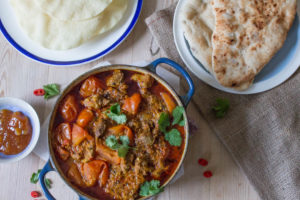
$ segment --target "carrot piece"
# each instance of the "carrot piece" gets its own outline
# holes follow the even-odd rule
[[[89,139],[87,140],[93,139],[92,136],[89,135],[88,132],[78,125],[77,124],[73,124],[72,133],[72,144],[75,145],[75,146],[80,144],[84,139]]]
[[[69,95],[65,98],[60,110],[62,116],[66,121],[71,122],[75,120],[79,111],[79,107],[74,96],[73,95]]]
[[[170,113],[172,113],[173,110],[176,106],[176,104],[173,99],[168,93],[162,92],[160,94],[164,101],[166,105],[169,112]]]
[[[87,109],[82,110],[78,116],[76,123],[83,128],[87,126],[89,122],[93,119],[93,115],[94,116],[92,111],[86,108]]]
[[[93,76],[92,76],[85,80],[80,89],[80,95],[85,98],[102,91],[102,90],[106,88],[106,86],[97,78]]]
[[[130,97],[128,97],[126,98],[122,107],[122,109],[134,115],[137,114],[139,106],[141,102],[142,98],[140,94],[139,93],[135,93]]]
[[[133,140],[134,138],[132,130],[127,126],[125,125],[116,125],[118,126],[111,127],[108,129],[108,133],[109,135],[111,134],[116,136],[120,136],[124,135],[128,136],[130,143],[131,144],[133,144]]]
[[[120,164],[121,160],[121,158],[119,157],[117,152],[100,143],[101,142],[97,142],[96,147],[96,153],[98,156],[100,158],[112,164],[116,164],[116,165]]]

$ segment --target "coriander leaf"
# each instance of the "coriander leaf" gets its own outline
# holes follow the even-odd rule
[[[180,126],[184,126],[185,125],[185,121],[187,120],[183,119],[177,124]]]
[[[219,118],[223,118],[227,112],[230,106],[229,104],[229,100],[227,99],[223,99],[219,98],[217,99],[216,100],[216,106],[215,106],[212,108],[215,113],[216,117]]]
[[[60,92],[59,87],[57,84],[47,84],[49,85],[44,85],[43,88],[45,92],[44,97],[46,99],[48,99],[57,95],[59,95]]]
[[[168,113],[163,112],[163,114],[162,112],[158,121],[160,131],[165,132],[166,132],[166,129],[169,125],[170,127],[170,119]]]
[[[124,114],[116,115],[118,114],[111,113],[107,113],[107,116],[118,123],[118,124],[122,124],[126,123],[127,119],[126,115]]]
[[[127,145],[128,146],[130,142],[128,136],[120,136],[120,139],[123,145]]]
[[[127,145],[121,145],[118,149],[118,156],[124,158],[125,158],[128,152],[129,148]]]
[[[181,146],[182,140],[182,138],[180,132],[176,129],[172,129],[172,130],[166,133],[165,134],[165,138],[169,143],[170,145],[175,146]]]
[[[50,179],[46,178],[44,181],[47,188],[50,189],[51,187],[51,185],[52,183]]]
[[[163,191],[164,189],[163,187],[159,187],[160,185],[160,181],[158,180],[152,180],[149,182],[147,181],[141,186],[139,194],[141,196],[151,196],[159,193]]]
[[[104,141],[106,141],[106,145],[111,148],[111,149],[116,150],[119,148],[120,144],[118,144],[117,139],[114,135],[109,135],[111,136],[108,136],[106,140]]]
[[[125,122],[126,124],[127,118],[125,114],[121,114],[121,109],[119,104],[117,103],[113,105],[112,105],[109,110],[110,111],[105,111],[104,113],[110,118],[115,121],[119,124],[124,124]]]
[[[121,109],[119,104],[117,103],[113,105],[110,107],[110,112],[118,115],[121,113]]]
[[[177,106],[173,111],[172,113],[173,117],[173,121],[172,125],[179,124],[177,125],[184,126],[184,121],[183,116],[184,118],[183,114],[185,110],[182,106]]]
[[[33,173],[30,180],[31,183],[36,184],[37,183],[39,179],[39,175],[41,171],[41,169],[40,169],[36,172],[38,173]]]

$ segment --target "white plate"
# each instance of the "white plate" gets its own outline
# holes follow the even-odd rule
[[[107,54],[117,47],[130,33],[137,21],[142,7],[143,0],[129,0],[128,8],[122,20],[110,31],[106,32],[76,48],[63,51],[50,50],[45,48],[31,40],[23,31],[19,25],[15,16],[9,0],[0,0],[0,29],[4,36],[18,51],[32,59],[43,63],[55,65],[75,65],[90,62]]]
[[[190,49],[182,31],[181,24],[179,18],[179,12],[185,0],[180,0],[177,6],[174,17],[173,32],[176,45],[180,55],[182,59],[189,69],[200,79],[211,86],[215,88],[226,92],[238,94],[253,94],[263,92],[271,89],[279,85],[289,78],[299,67],[300,63],[300,31],[299,18],[296,16],[293,26],[289,32],[286,40],[283,47],[279,51],[272,59],[263,69],[256,77],[252,86],[248,90],[244,91],[238,91],[221,86],[211,74],[205,70],[201,63],[191,55]]]

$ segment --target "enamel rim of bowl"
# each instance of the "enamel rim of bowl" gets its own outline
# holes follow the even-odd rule
[[[10,35],[5,28],[3,24],[1,18],[0,21],[0,29],[2,33],[9,43],[16,49],[24,55],[32,59],[41,63],[53,65],[64,66],[73,65],[77,65],[90,62],[104,56],[112,51],[124,41],[133,29],[138,20],[140,13],[142,8],[143,0],[138,0],[136,9],[133,18],[125,32],[122,34],[120,38],[116,40],[113,44],[104,50],[95,55],[92,56],[84,59],[71,61],[57,61],[46,59],[43,58],[33,54],[28,51],[18,44]]]
[[[0,98],[0,106],[7,107],[12,107],[16,109],[14,110],[19,110],[25,114],[30,120],[32,128],[32,136],[30,142],[26,148],[21,152],[18,154],[9,156],[5,158],[0,158],[0,164],[3,163],[9,163],[18,161],[24,158],[30,154],[32,152],[36,145],[38,141],[40,133],[40,122],[38,116],[36,112],[31,105],[26,102],[23,100],[17,98],[9,97],[2,97],[4,98]]]
[[[93,69],[81,75],[72,81],[64,90],[59,98],[58,98],[52,111],[48,128],[48,146],[50,154],[50,160],[52,165],[62,178],[67,185],[74,190],[83,197],[86,197],[90,199],[96,200],[96,198],[88,195],[84,193],[69,181],[66,175],[62,171],[56,159],[55,153],[52,147],[52,134],[54,128],[53,126],[56,114],[59,108],[60,103],[69,92],[76,86],[81,82],[90,76],[96,74],[107,71],[119,69],[124,70],[128,70],[142,73],[149,74],[165,87],[172,95],[176,101],[179,106],[183,106],[183,105],[179,97],[173,88],[169,84],[156,74],[145,69],[139,67],[127,65],[108,65],[110,66],[105,66]],[[185,158],[186,153],[188,144],[189,132],[189,127],[187,122],[184,127],[185,131],[184,149],[177,167],[176,168],[173,173],[162,186],[164,187],[171,182],[171,181],[176,175],[182,165]],[[150,196],[146,197],[143,197],[138,200],[143,200],[149,198]],[[184,116],[186,120],[187,118],[186,111],[185,109]]]

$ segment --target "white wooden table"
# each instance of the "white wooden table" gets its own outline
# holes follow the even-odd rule
[[[6,41],[2,35],[0,37],[0,97],[9,96],[22,98],[31,104],[37,111],[41,121],[43,122],[53,106],[54,100],[45,101],[33,95],[33,90],[49,83],[67,84],[71,80],[100,62],[105,60],[115,63],[129,64],[136,61],[143,60],[153,60],[161,56],[159,52],[156,56],[151,56],[150,47],[156,51],[157,47],[143,20],[156,10],[164,8],[175,2],[175,0],[145,0],[141,16],[134,30],[126,40],[115,50],[107,56],[88,64],[80,66],[68,68],[56,67],[40,64],[28,59],[19,53]],[[233,161],[227,151],[207,125],[204,120],[200,119],[199,129],[190,142],[187,155],[184,163],[185,173],[178,181],[166,188],[164,193],[160,194],[157,199],[172,200],[256,200],[260,199],[255,191],[241,171]],[[32,154],[20,161],[12,164],[0,164],[0,200],[27,200],[34,199],[30,196],[30,192],[34,190],[41,191],[39,184],[35,185],[30,183],[31,174],[44,166],[45,162],[32,153]],[[60,178],[54,171],[48,174],[53,183],[51,191],[57,199],[67,200],[77,199],[76,194],[64,184]],[[201,156],[209,160],[209,165],[205,168],[198,165],[197,161]],[[209,169],[215,174],[212,178],[207,179],[202,176],[204,169]]]

